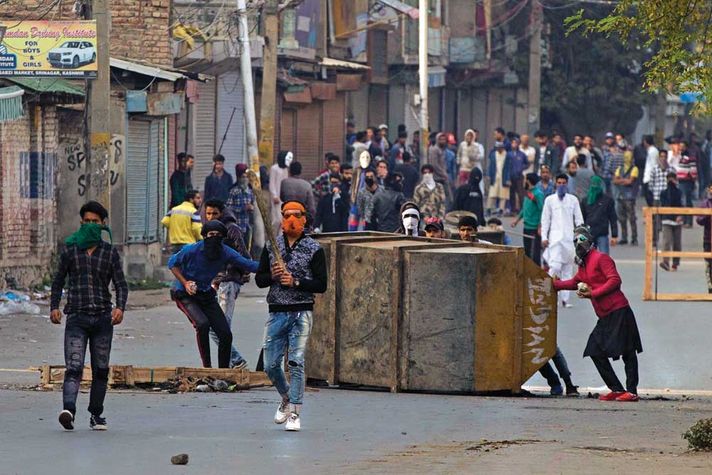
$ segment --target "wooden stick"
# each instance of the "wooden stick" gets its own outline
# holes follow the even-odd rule
[[[643,207],[644,214],[649,211],[652,214],[656,215],[660,214],[681,215],[697,215],[699,216],[712,215],[712,208],[690,208],[668,207]]]
[[[286,269],[286,267],[279,249],[272,225],[269,206],[261,192],[262,191],[260,179],[254,171],[249,168],[246,173],[251,183],[256,199],[257,205],[263,220],[266,236],[271,244],[276,261],[282,267]]]
[[[652,300],[652,281],[653,277],[652,273],[653,245],[653,217],[655,213],[659,208],[651,208],[645,207],[643,210],[645,222],[645,268],[644,279],[643,300]]]

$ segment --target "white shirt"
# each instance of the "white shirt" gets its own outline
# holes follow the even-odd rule
[[[658,149],[654,146],[650,146],[647,150],[646,162],[644,172],[643,179],[643,183],[646,184],[650,182],[652,176],[652,172],[655,166],[658,162],[659,153]]]
[[[523,171],[523,175],[526,176],[526,174],[535,172],[535,165],[534,165],[536,158],[536,149],[530,145],[528,147],[524,147],[520,146],[520,150],[526,154],[529,163],[528,168]]]
[[[588,168],[592,168],[591,159],[591,154],[589,150],[582,146],[580,150],[576,150],[574,145],[567,147],[564,153],[564,160],[562,161],[561,170],[565,172],[567,164],[571,161],[576,161],[580,153],[586,155],[586,164]]]
[[[550,243],[544,252],[544,257],[548,263],[572,263],[575,255],[574,232],[575,227],[584,223],[578,199],[574,195],[567,193],[561,201],[556,193],[549,196],[545,199],[541,223],[541,231],[542,239]]]

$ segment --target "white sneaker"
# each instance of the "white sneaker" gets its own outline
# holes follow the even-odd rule
[[[288,431],[299,431],[301,427],[300,421],[300,417],[299,415],[295,413],[291,413],[288,418],[285,426],[285,430]]]
[[[289,402],[282,401],[279,406],[275,414],[274,419],[275,424],[284,424],[287,420],[289,416]]]

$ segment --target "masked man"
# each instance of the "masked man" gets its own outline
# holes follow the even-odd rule
[[[223,239],[228,235],[227,229],[223,223],[217,220],[206,222],[202,229],[204,240],[187,246],[168,260],[168,267],[177,279],[171,291],[171,295],[177,306],[188,318],[195,328],[199,352],[204,367],[212,368],[209,341],[209,332],[212,328],[218,338],[218,363],[220,368],[230,368],[232,341],[232,333],[227,319],[219,304],[216,292],[212,286],[213,279],[230,264],[246,272],[257,272],[257,262],[247,259],[224,243]]]
[[[642,345],[634,314],[621,288],[622,280],[611,257],[595,249],[594,238],[587,226],[580,226],[575,229],[574,236],[576,260],[579,265],[579,270],[572,280],[554,280],[555,290],[576,290],[579,297],[591,300],[598,321],[588,340],[583,356],[591,357],[599,373],[611,392],[598,398],[603,401],[637,401],[638,367],[637,353],[642,352]],[[626,376],[626,388],[621,384],[608,358],[616,360],[622,357],[624,363]]]
[[[108,215],[107,210],[99,203],[92,201],[85,204],[80,210],[81,228],[66,240],[67,247],[60,256],[58,268],[52,284],[50,317],[53,324],[60,324],[62,316],[59,306],[67,276],[69,280],[66,305],[63,312],[67,315],[64,343],[66,369],[63,390],[63,409],[58,420],[65,430],[73,430],[76,411],[76,402],[84,367],[86,349],[88,342],[91,356],[92,378],[89,409],[91,430],[107,430],[106,418],[102,417],[104,401],[108,383],[110,353],[114,326],[122,322],[128,294],[128,286],[123,275],[121,259],[116,248],[101,239],[102,230],[110,231],[105,225]],[[113,280],[117,304],[112,308],[109,284]]]
[[[273,421],[278,424],[286,423],[285,429],[289,431],[299,431],[301,426],[300,413],[305,386],[304,366],[306,347],[312,324],[312,314],[315,293],[324,293],[327,288],[327,270],[325,253],[317,241],[305,235],[306,210],[302,202],[288,201],[282,205],[282,234],[277,237],[278,250],[269,245],[262,252],[256,282],[259,288],[270,288],[268,293],[269,317],[265,327],[263,348],[265,371],[282,398]],[[290,383],[286,380],[282,364],[287,347]],[[277,261],[277,252],[282,256],[284,266]]]
[[[421,216],[419,207],[413,202],[405,202],[401,207],[401,226],[398,231],[398,233],[413,237],[424,236],[424,232],[420,230]]]
[[[574,256],[573,231],[575,227],[584,224],[578,199],[573,195],[568,193],[568,177],[564,174],[559,174],[556,180],[557,190],[555,194],[546,198],[541,220],[541,231],[543,256],[549,267],[549,276],[565,279],[570,279],[574,273]],[[562,304],[566,309],[572,306],[569,302],[569,292],[561,292],[560,296]]]

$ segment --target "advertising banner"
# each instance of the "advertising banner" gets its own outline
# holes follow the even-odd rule
[[[20,22],[6,21],[0,23],[0,31],[5,30],[0,45],[0,76],[55,77],[84,78],[95,78],[97,73],[96,21],[24,21]]]

